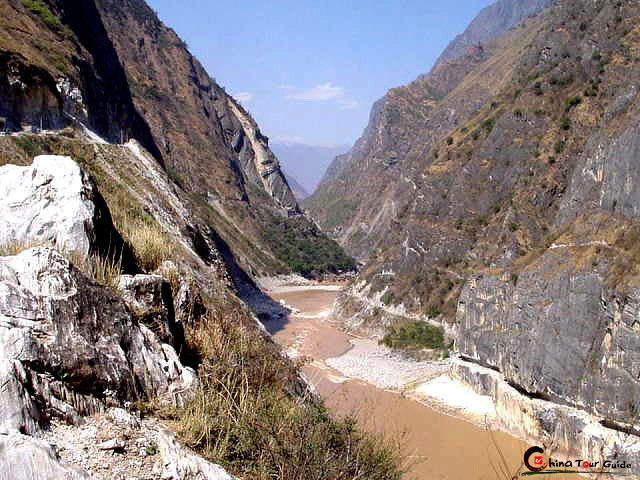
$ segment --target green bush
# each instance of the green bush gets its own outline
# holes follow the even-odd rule
[[[487,133],[491,133],[495,125],[495,119],[493,118],[489,118],[484,121],[482,125],[483,127],[487,132]]]
[[[264,240],[271,248],[278,259],[290,267],[294,272],[304,275],[311,276],[324,273],[335,273],[355,270],[356,265],[355,260],[347,255],[337,243],[323,234],[311,223],[303,218],[279,218],[272,216],[263,233]]]
[[[566,110],[568,111],[572,109],[574,107],[582,103],[582,97],[580,96],[575,96],[568,99],[567,98],[566,105]]]
[[[59,19],[52,13],[47,4],[40,0],[21,0],[22,5],[31,12],[35,14],[50,28],[57,31],[61,29],[62,25]]]
[[[431,318],[435,318],[439,316],[442,313],[438,306],[434,305],[430,305],[427,311],[427,315]]]
[[[425,322],[415,321],[400,326],[394,327],[382,338],[381,343],[390,348],[399,349],[423,348],[434,349],[443,349],[445,346],[444,331],[442,327],[434,326]]]
[[[390,305],[392,302],[394,298],[394,293],[391,291],[387,291],[383,296],[381,300],[384,305]]]

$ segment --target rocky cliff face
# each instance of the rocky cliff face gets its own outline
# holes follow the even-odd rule
[[[177,415],[208,388],[196,375],[207,364],[236,373],[236,365],[274,369],[272,376],[248,380],[244,385],[305,408],[316,405],[296,367],[283,356],[257,319],[287,313],[255,287],[255,276],[290,272],[298,264],[311,274],[335,269],[348,257],[301,213],[277,162],[254,119],[207,74],[176,34],[162,24],[144,2],[11,0],[0,2],[0,216],[0,401],[0,479],[119,478],[232,479],[224,470],[187,450],[155,418],[140,419],[132,403]],[[235,340],[245,342],[226,362],[205,349],[215,338],[226,345]],[[112,451],[120,452],[116,462],[98,461]],[[322,255],[300,262],[310,249]],[[115,436],[107,439],[95,431],[104,428]]]
[[[463,33],[459,35],[450,43],[439,57],[435,65],[452,61],[466,54],[469,49],[500,35],[518,24],[528,16],[536,14],[551,4],[553,0],[499,0],[483,9],[473,20]]]

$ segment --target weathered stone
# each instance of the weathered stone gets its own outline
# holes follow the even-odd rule
[[[199,292],[198,293],[188,281],[182,281],[179,292],[174,301],[174,305],[176,316],[176,320],[183,325],[187,325],[192,324],[206,314],[206,308],[203,299]]]
[[[160,430],[155,437],[157,445],[164,463],[161,478],[169,480],[233,480],[234,478],[221,467],[217,465],[213,464],[194,454],[178,443],[174,435],[166,431]]]
[[[152,330],[163,343],[167,343],[179,350],[184,346],[184,332],[181,325],[176,322],[171,288],[168,282],[158,275],[124,275],[120,277],[119,288],[125,301],[137,319]]]
[[[122,425],[128,426],[134,428],[138,428],[140,425],[139,419],[122,408],[110,408],[107,413],[110,419],[117,424]]]
[[[141,394],[167,396],[167,400],[180,403],[188,390],[198,382],[193,370],[182,365],[173,347],[161,343],[153,332],[132,318],[123,301],[110,290],[89,280],[62,255],[51,248],[36,247],[15,256],[0,258],[0,372],[3,384],[2,425],[6,429],[34,432],[41,413],[63,416],[71,421],[78,421],[78,415],[95,412],[108,405],[136,399]]]
[[[0,434],[0,480],[87,480],[91,478],[88,474],[72,467],[64,466],[59,462],[53,448],[45,442],[16,432],[8,434]]]
[[[111,450],[115,451],[124,449],[126,447],[126,443],[123,440],[116,438],[98,444],[97,448],[101,450]]]
[[[133,269],[133,260],[120,235],[113,226],[110,214],[106,204],[90,177],[70,157],[47,155],[42,155],[35,158],[31,166],[3,165],[0,169],[0,244],[22,243],[26,244],[50,243],[62,250],[78,252],[86,256],[92,253],[98,253],[122,259],[123,266],[128,270]]]

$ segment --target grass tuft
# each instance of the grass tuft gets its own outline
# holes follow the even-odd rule
[[[95,254],[85,257],[82,253],[75,251],[71,252],[62,252],[70,262],[86,276],[95,280],[96,282],[108,287],[115,292],[119,292],[119,278],[122,273],[121,264],[121,258],[105,258]]]
[[[33,247],[44,246],[49,245],[45,242],[13,242],[6,244],[0,244],[0,256],[12,256],[17,255],[22,252]]]

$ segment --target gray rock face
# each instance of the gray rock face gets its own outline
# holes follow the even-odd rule
[[[6,431],[36,432],[40,421],[48,415],[59,416],[76,423],[80,416],[101,410],[107,405],[116,405],[127,400],[135,400],[140,394],[165,396],[175,402],[180,402],[183,394],[197,382],[194,371],[182,365],[173,347],[160,342],[152,330],[134,320],[123,302],[108,289],[89,280],[62,255],[53,249],[38,247],[23,252],[15,257],[0,257],[0,385],[5,385],[0,406],[0,426]]]
[[[199,292],[194,289],[189,282],[183,281],[181,284],[180,289],[174,300],[174,307],[177,321],[183,325],[188,325],[194,323],[206,314],[206,308],[203,300]]]
[[[0,434],[0,480],[87,480],[91,478],[88,474],[70,467],[64,466],[59,462],[51,446],[47,443],[19,433],[14,432],[10,434]]]
[[[177,323],[175,316],[171,288],[168,282],[158,275],[124,275],[120,277],[119,288],[125,301],[137,319],[152,330],[161,342],[173,345],[179,352],[184,346],[184,331],[181,324]]]
[[[506,274],[500,276],[485,274],[473,276],[464,287],[458,306],[456,348],[461,355],[483,365],[499,370],[508,381],[532,396],[580,408],[618,425],[637,422],[637,408],[640,397],[640,292],[634,283],[623,290],[610,288],[613,267],[604,259],[595,270],[591,258],[587,256],[581,269],[578,258],[587,246],[557,244],[552,246],[538,259],[516,278]]]
[[[31,166],[4,165],[0,169],[0,244],[8,244],[18,242],[28,244],[41,242],[53,244],[62,250],[78,252],[86,256],[92,253],[99,253],[119,256],[123,253],[123,264],[129,267],[131,263],[130,255],[123,248],[124,242],[113,226],[107,206],[90,177],[70,157],[47,155],[43,155],[35,158]]]
[[[618,137],[613,141],[602,134],[595,135],[590,139],[574,173],[569,191],[564,199],[556,222],[557,226],[572,220],[586,207],[600,208],[635,219],[640,219],[640,172],[637,167],[637,160],[640,155],[640,138],[637,133],[640,128],[640,114],[635,114]],[[632,86],[621,94],[605,115],[615,115],[637,96],[637,88]]]

